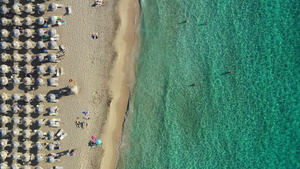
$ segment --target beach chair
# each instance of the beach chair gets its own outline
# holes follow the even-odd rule
[[[49,127],[57,128],[60,127],[60,126],[58,122],[57,122],[53,124],[49,124]]]
[[[61,136],[63,131],[65,130],[61,129],[60,129],[56,135],[58,136],[56,137],[60,137]]]
[[[54,118],[52,119],[56,122],[60,122],[62,120],[59,118]]]
[[[58,37],[54,38],[56,37],[53,37],[49,39],[53,41],[58,41],[60,39]]]
[[[64,139],[65,136],[66,138],[67,134],[68,133],[65,133],[61,135],[59,139],[62,140]]]
[[[59,68],[61,69],[57,69],[56,74],[57,77],[61,75],[63,75],[63,68]]]
[[[55,166],[54,169],[63,169],[63,167],[61,166]]]
[[[59,46],[59,47],[62,52],[65,53],[66,52],[66,48],[62,45]]]
[[[69,6],[66,8],[68,16],[70,14],[72,14],[72,10],[70,6]]]
[[[56,4],[57,8],[63,8],[63,4]]]

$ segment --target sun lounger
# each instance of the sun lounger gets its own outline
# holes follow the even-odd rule
[[[60,49],[64,54],[66,52],[66,48],[62,45],[58,46],[60,47]]]
[[[63,8],[63,4],[56,4],[57,8]]]
[[[67,14],[72,14],[72,10],[70,6],[69,6],[65,9],[67,9]]]
[[[67,133],[63,133],[65,134],[61,135],[59,139],[61,140],[65,138],[63,137],[66,137],[67,135]]]
[[[61,166],[55,166],[54,169],[63,169],[63,167]]]
[[[57,69],[56,74],[57,77],[61,75],[63,75],[63,68],[59,68],[61,69]]]
[[[61,129],[60,129],[56,135],[58,136],[56,137],[60,137],[61,136],[63,131],[65,130]]]
[[[58,41],[59,39],[60,38],[56,38],[53,37],[49,39],[53,41]]]
[[[57,122],[53,124],[49,124],[49,127],[53,127],[56,128],[60,127],[59,123]]]
[[[60,122],[62,120],[59,118],[54,118],[52,119],[56,122]]]

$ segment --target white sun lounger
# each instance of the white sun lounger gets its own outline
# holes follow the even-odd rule
[[[49,39],[53,41],[58,41],[60,39],[57,37],[53,37]]]
[[[54,169],[63,169],[63,167],[61,166],[55,166]]]
[[[67,14],[72,14],[72,10],[70,6],[69,6],[65,9],[67,9]]]
[[[52,119],[56,122],[60,122],[62,120],[59,118],[54,118]]]
[[[68,133],[65,133],[61,135],[59,139],[61,140],[64,139],[65,136],[66,138],[67,134]]]
[[[58,136],[56,137],[60,137],[61,136],[63,131],[65,130],[61,129],[60,129],[56,135]]]

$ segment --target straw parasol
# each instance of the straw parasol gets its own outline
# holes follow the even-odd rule
[[[43,25],[45,21],[43,17],[38,17],[36,20],[36,24],[41,25]]]
[[[0,107],[0,113],[6,113],[8,109],[6,105],[5,104],[1,104]]]
[[[47,149],[50,151],[53,151],[55,146],[53,145],[55,144],[50,143],[47,145]]]
[[[57,78],[51,78],[47,79],[48,86],[58,86],[58,83],[56,81],[59,79]]]
[[[57,49],[57,45],[56,42],[51,40],[48,44],[48,48],[51,49]]]
[[[22,121],[22,124],[26,127],[30,125],[31,121],[29,118],[25,117],[24,117]]]
[[[25,17],[23,21],[25,25],[29,26],[32,25],[32,19],[29,17]]]
[[[7,77],[0,77],[0,85],[3,85],[4,86],[8,84],[8,80]]]
[[[42,106],[38,106],[37,108],[36,106],[35,113],[40,114],[44,112],[44,110]]]
[[[48,32],[48,34],[50,37],[54,37],[56,34],[56,30],[52,28],[50,28]]]
[[[4,14],[3,15],[7,13],[8,13],[9,10],[8,9],[6,6],[7,5],[2,5],[0,8],[0,14]]]
[[[7,117],[5,116],[1,116],[0,121],[1,126],[4,126],[8,121]]]
[[[30,130],[27,129],[23,131],[22,134],[23,138],[28,139],[29,138],[31,134]]]
[[[12,56],[12,60],[15,62],[21,61],[21,58],[19,54],[17,53],[13,53]],[[16,66],[17,66],[17,65],[16,64]]]
[[[33,72],[33,69],[31,65],[26,65],[23,67],[23,71],[25,74],[29,74]]]
[[[30,37],[31,37],[33,33],[31,29],[25,29],[24,32],[24,36],[29,38]]]
[[[45,32],[44,29],[40,28],[36,31],[36,34],[39,36],[43,36]]]
[[[56,24],[57,18],[56,16],[52,16],[48,18],[48,23],[52,25]]]
[[[47,134],[48,140],[52,140],[54,137],[54,132],[52,131],[51,131],[47,132]]]
[[[7,129],[3,128],[0,128],[0,137],[2,137],[6,136],[7,132]]]
[[[55,160],[53,156],[48,156],[47,158],[47,162],[51,163],[55,162]]]
[[[13,128],[11,131],[11,135],[14,137],[18,136],[19,134],[19,130],[17,128]]]
[[[8,73],[8,66],[6,65],[2,65],[4,64],[0,65],[0,73],[5,73],[3,74]]]
[[[14,14],[20,15],[21,13],[20,9],[17,5],[13,5],[11,9]]]
[[[11,169],[19,169],[19,166],[16,164],[12,164],[10,168]]]
[[[19,113],[20,108],[16,105],[14,105],[11,107],[11,111],[15,114]],[[13,118],[14,120],[14,117]]]
[[[1,37],[8,37],[9,36],[9,32],[5,29],[1,29],[0,34]]]
[[[31,41],[28,40],[24,42],[23,47],[28,50],[29,49],[33,48],[31,47],[33,46]]]
[[[11,98],[13,102],[16,102],[20,100],[20,95],[16,93],[12,94]]]
[[[11,80],[13,85],[18,85],[20,83],[20,79],[16,77],[13,77],[12,80]]]
[[[2,17],[0,21],[0,25],[3,26],[7,26],[9,22],[8,19],[7,19],[4,17]]]
[[[57,8],[57,4],[53,3],[50,3],[48,7],[49,11],[55,11]]]
[[[17,160],[21,157],[20,156],[19,154],[15,152],[15,153],[12,154],[11,157],[12,160]]]
[[[18,117],[14,117],[11,119],[11,123],[14,125],[18,125],[20,123],[20,119]]]
[[[1,139],[0,142],[0,148],[3,149],[7,146],[7,140],[5,139]]]
[[[30,148],[31,144],[30,145],[29,141],[25,141],[24,143],[23,141],[22,147],[24,150],[28,150]]]
[[[8,167],[6,163],[1,163],[0,166],[1,169],[7,169],[7,167]]]
[[[22,166],[22,168],[20,169],[31,169],[30,166],[26,165],[27,166]]]
[[[0,3],[8,4],[9,2],[9,0],[0,0]]]
[[[12,149],[14,149],[18,148],[20,144],[18,144],[20,143],[16,141],[12,141],[11,145]]]
[[[55,54],[52,53],[48,55],[48,61],[51,62],[57,62],[57,58]]]
[[[0,101],[6,101],[8,99],[8,95],[5,93],[1,93],[0,96]]]
[[[56,98],[55,94],[51,93],[47,95],[47,101],[50,102],[58,102],[58,100]]]
[[[41,162],[43,159],[42,155],[38,155],[40,154],[36,155],[35,160],[37,163]]]
[[[26,154],[23,154],[21,158],[22,158],[22,161],[26,163],[27,161],[28,163],[30,159],[30,155],[28,153],[24,153]]]
[[[36,57],[39,62],[43,62],[44,60],[44,55],[41,53],[39,53]]]
[[[0,49],[5,50],[9,49],[8,48],[8,46],[6,42],[2,41],[0,43]],[[3,60],[2,61],[3,63]],[[5,59],[5,61],[6,61],[6,60]]]
[[[47,70],[48,73],[49,71],[50,75],[57,73],[56,72],[55,66],[51,65],[50,65]]]
[[[42,167],[38,166],[33,169],[44,169]]]
[[[42,13],[41,14],[45,12],[45,6],[42,4],[37,4],[36,9],[38,12],[38,13]]]
[[[27,13],[32,13],[33,9],[32,10],[32,6],[33,5],[27,4],[25,5],[24,6],[24,12]]]
[[[45,74],[46,72],[46,66],[44,65],[40,65],[38,66],[37,66],[36,70],[39,75],[41,74]]]
[[[28,113],[32,112],[32,110],[30,106],[29,105],[25,105],[24,107],[23,105],[23,113],[26,114],[30,114]]]
[[[21,26],[22,25],[19,17],[15,16],[14,17],[12,20],[12,24],[16,26]]]
[[[35,97],[35,99],[39,102],[43,102],[44,100],[44,96],[41,94],[37,94]]]
[[[39,150],[37,151],[42,150],[43,147],[41,143],[37,142],[35,145],[36,150]]]
[[[44,120],[43,119],[40,119],[36,120],[35,124],[39,127],[40,127],[44,124]]]
[[[32,58],[32,55],[28,53],[26,53],[25,55],[24,53],[23,59],[26,63],[30,62]]]
[[[15,37],[15,38],[20,36],[20,30],[18,29],[13,29],[11,33],[12,36]]]
[[[6,159],[7,155],[6,151],[1,151],[0,154],[0,160],[3,161]]]
[[[44,84],[44,80],[40,77],[36,79],[36,85],[40,86]]]
[[[48,120],[48,124],[51,128],[51,126],[55,126],[56,125],[56,121],[55,123],[54,119],[50,119]]]
[[[72,95],[76,95],[78,92],[78,86],[76,85],[69,85],[67,88],[68,94]]]
[[[19,49],[20,47],[20,45],[18,41],[13,41],[11,44],[11,48],[15,49]]]
[[[32,95],[28,94],[30,93],[25,93],[23,97],[23,100],[26,102],[30,102],[32,99]],[[29,106],[27,105],[23,107]]]
[[[36,44],[36,47],[39,49],[41,49],[45,47],[45,45],[42,41],[38,41]]]
[[[35,134],[35,135],[37,139],[41,139],[43,136],[43,132],[41,130],[37,130]]]

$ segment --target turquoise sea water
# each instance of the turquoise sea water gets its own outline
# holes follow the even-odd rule
[[[129,115],[126,121],[123,142],[121,147],[118,168],[138,169],[143,168],[151,169],[158,168],[213,168],[300,168],[300,65],[300,0],[191,0],[187,1],[175,0],[141,0],[141,49],[137,64],[137,73],[136,86],[131,97]],[[188,19],[189,23],[182,23]],[[193,82],[198,85],[192,87]],[[226,74],[230,70],[232,74]]]

